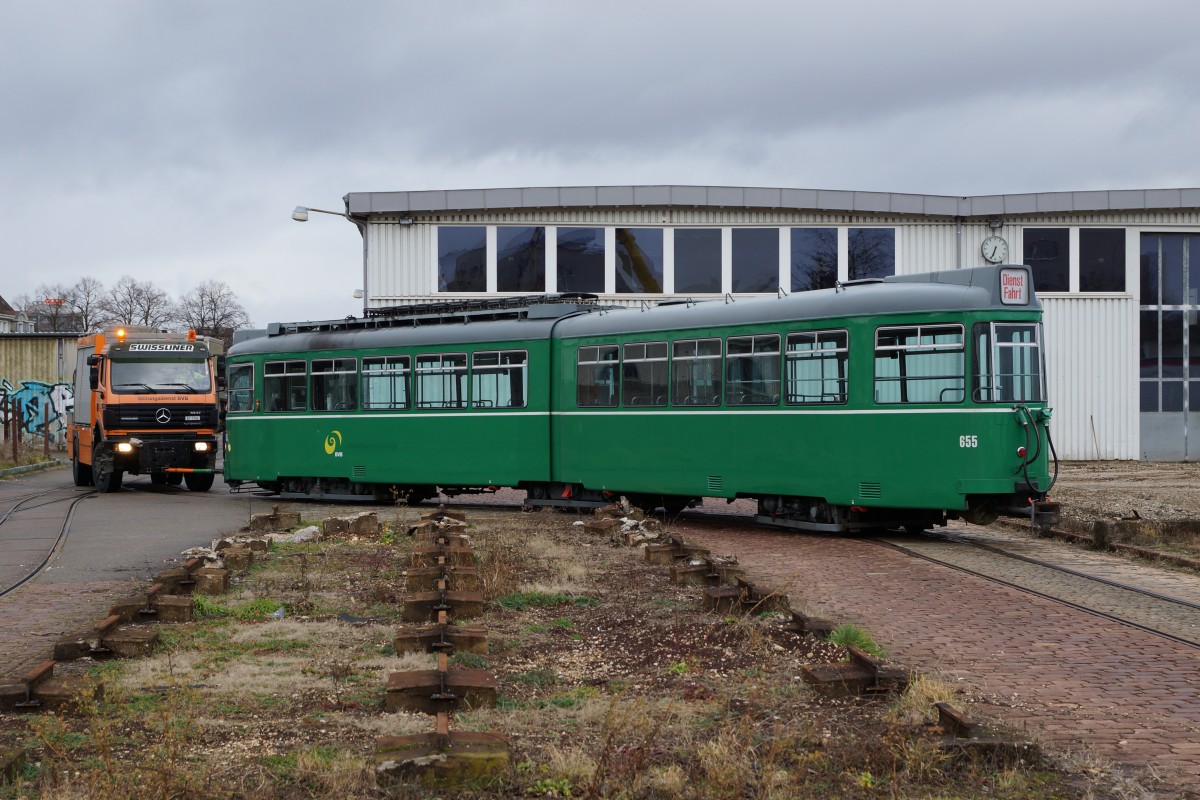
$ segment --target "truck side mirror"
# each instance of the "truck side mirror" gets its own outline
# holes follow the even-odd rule
[[[89,381],[90,389],[93,391],[97,390],[99,386],[99,376],[100,372],[99,363],[91,364],[89,368]],[[89,357],[89,363],[91,360]]]
[[[226,369],[226,355],[220,354],[216,357],[217,385],[218,391],[223,391],[227,388]]]

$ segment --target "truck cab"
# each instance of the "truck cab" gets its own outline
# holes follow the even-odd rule
[[[223,343],[219,339],[197,336],[193,330],[185,334],[165,333],[144,328],[120,327],[80,338],[74,379],[75,403],[69,415],[67,445],[76,486],[92,485],[104,492],[119,491],[124,474],[148,474],[155,485],[177,485],[183,481],[191,491],[207,491],[214,482],[219,426],[219,393],[224,387]]]

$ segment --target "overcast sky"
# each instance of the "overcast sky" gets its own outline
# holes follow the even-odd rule
[[[230,284],[258,327],[272,321],[334,318],[361,311],[362,251],[358,231],[347,221],[315,213],[304,225],[290,220],[294,205],[340,210],[347,192],[552,185],[679,184],[788,187],[962,195],[1069,190],[1200,187],[1200,4],[1192,0],[1087,0],[780,2],[567,2],[400,2],[59,0],[53,3],[0,1],[0,247],[0,295],[11,300],[45,282],[72,283],[89,273],[110,287],[125,273],[177,296],[210,277]]]

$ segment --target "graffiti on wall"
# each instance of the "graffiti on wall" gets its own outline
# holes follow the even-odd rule
[[[72,403],[73,389],[69,383],[47,383],[40,381],[22,381],[20,388],[16,388],[8,379],[0,379],[0,419],[6,427],[9,423],[13,402],[19,411],[23,430],[26,435],[42,437],[48,428],[52,441],[60,443],[64,442],[67,410]]]

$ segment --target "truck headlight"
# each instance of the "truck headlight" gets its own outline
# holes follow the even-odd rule
[[[200,452],[205,452],[209,450],[209,443],[205,442],[195,442],[194,447],[195,451]]]
[[[117,452],[125,454],[132,453],[134,449],[134,445],[130,443],[126,442],[121,442],[116,445]]]

